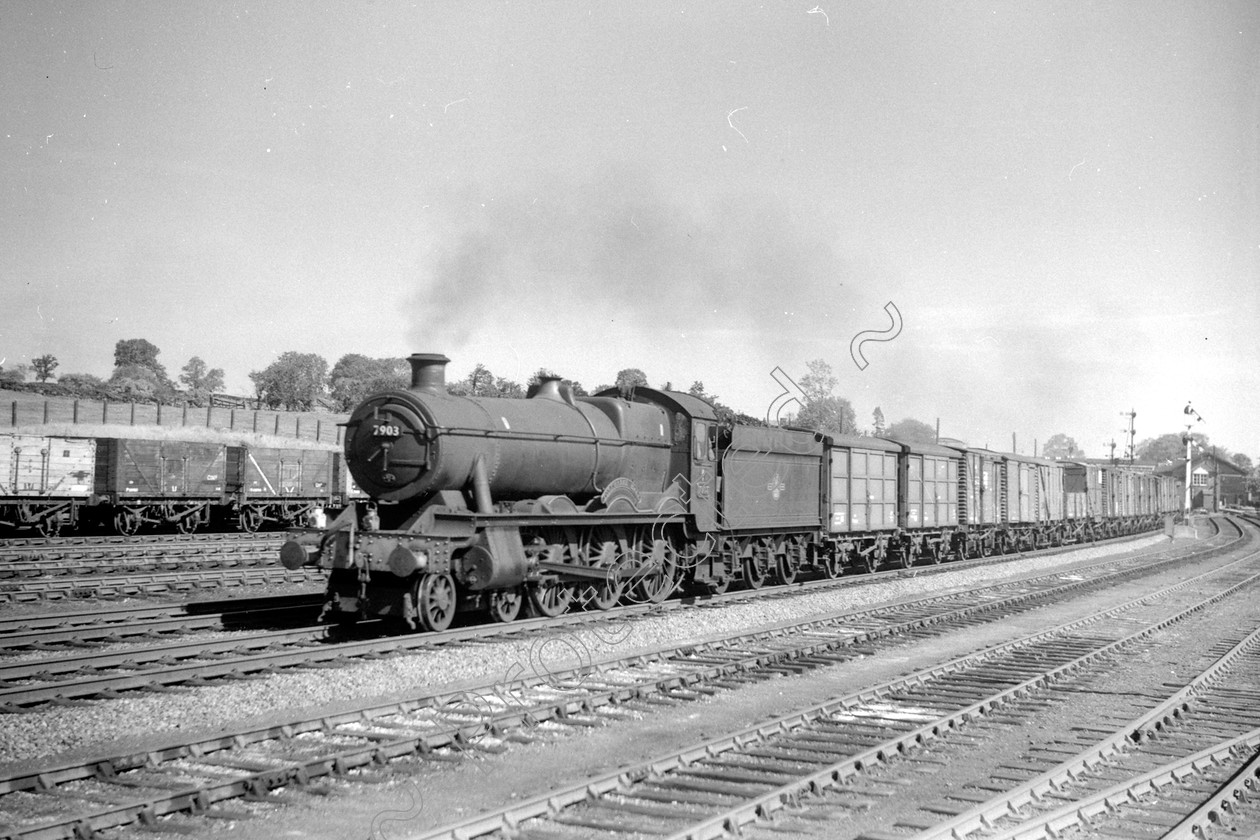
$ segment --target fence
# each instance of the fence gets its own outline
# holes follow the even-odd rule
[[[250,432],[340,445],[346,415],[317,412],[283,412],[211,406],[207,407],[172,406],[24,395],[0,402],[0,428],[49,424],[114,425],[140,425],[170,427],[201,427],[223,431]]]

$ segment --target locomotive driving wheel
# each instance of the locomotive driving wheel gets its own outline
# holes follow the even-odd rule
[[[557,617],[568,610],[573,598],[573,591],[570,585],[554,580],[546,580],[535,584],[530,589],[529,596],[529,603],[533,614],[544,617]]]
[[[507,589],[492,590],[487,597],[487,603],[489,614],[494,621],[502,623],[508,623],[515,620],[519,616],[524,600],[523,588],[518,586]]]
[[[415,600],[417,613],[422,629],[440,632],[449,628],[456,612],[457,600],[454,581],[449,574],[424,574],[417,583]]]
[[[672,544],[668,539],[659,538],[652,541],[650,553],[641,553],[640,556],[649,570],[638,578],[634,586],[634,599],[641,602],[652,603],[661,603],[674,591],[677,566],[675,559],[675,552]]]
[[[621,576],[621,570],[618,563],[618,544],[607,534],[596,534],[585,548],[587,566],[608,570],[611,574],[605,581],[591,584],[582,588],[580,596],[583,605],[590,605],[600,610],[607,610],[617,605],[621,598],[625,588],[625,583]]]

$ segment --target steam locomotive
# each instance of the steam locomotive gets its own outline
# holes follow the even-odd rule
[[[523,399],[459,397],[446,391],[444,354],[413,354],[411,387],[377,393],[358,405],[347,423],[343,446],[347,468],[370,501],[351,505],[323,528],[293,528],[279,558],[290,570],[311,564],[328,571],[326,617],[338,621],[390,616],[426,630],[445,630],[460,610],[486,610],[495,621],[513,621],[523,610],[554,617],[576,605],[606,610],[624,599],[658,602],[680,587],[721,593],[734,584],[758,589],[769,581],[789,583],[805,572],[835,577],[851,572],[1088,540],[1153,527],[1178,505],[1177,489],[1168,479],[1115,467],[1047,460],[985,450],[854,436],[832,437],[799,428],[720,424],[711,404],[685,393],[641,387],[578,398],[560,379],[543,380]]]

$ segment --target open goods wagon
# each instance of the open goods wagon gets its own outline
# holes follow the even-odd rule
[[[354,484],[340,453],[332,450],[260,447],[207,442],[1,434],[0,439],[0,529],[33,530],[48,537],[90,522],[129,535],[147,527],[167,525],[186,533],[217,524],[253,531],[267,523],[297,525],[318,509],[342,507],[352,499],[366,497]]]

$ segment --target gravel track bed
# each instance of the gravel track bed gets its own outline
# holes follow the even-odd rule
[[[141,694],[81,705],[43,707],[32,713],[0,716],[0,762],[26,761],[65,753],[94,752],[108,744],[110,749],[127,749],[129,741],[162,732],[222,731],[230,721],[294,716],[326,704],[349,705],[347,699],[414,695],[486,680],[517,678],[704,637],[736,634],[791,621],[803,621],[835,612],[862,609],[897,600],[952,592],[1050,569],[1063,568],[1109,556],[1128,556],[1170,546],[1169,538],[1157,534],[1122,546],[1093,547],[1048,557],[1016,559],[998,565],[927,576],[907,575],[875,584],[796,594],[790,598],[779,598],[651,615],[597,630],[568,630],[516,641],[503,640],[354,663],[335,669],[285,671],[262,679],[228,682],[175,694]]]

